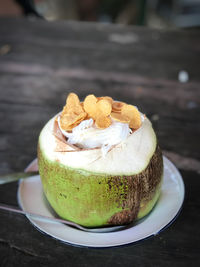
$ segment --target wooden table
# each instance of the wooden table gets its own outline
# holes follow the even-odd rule
[[[183,177],[186,189],[186,195],[183,208],[177,220],[168,228],[156,236],[133,245],[107,249],[90,249],[75,247],[64,244],[41,233],[31,225],[24,216],[6,212],[0,210],[0,266],[127,266],[198,266],[200,262],[199,250],[200,224],[200,199],[199,195],[200,181],[200,81],[200,36],[198,32],[186,31],[161,31],[142,28],[72,22],[47,22],[40,20],[15,19],[1,18],[0,24],[0,174],[23,171],[27,164],[36,157],[36,149],[39,132],[48,119],[61,109],[69,92],[74,91],[83,99],[88,93],[93,93],[98,96],[107,95],[136,105],[151,119],[158,136],[159,142],[165,155],[172,160],[179,169]],[[14,183],[0,185],[0,202],[10,204],[17,205],[16,195],[18,184]],[[178,76],[183,69],[189,76],[189,81],[183,83],[179,81]]]

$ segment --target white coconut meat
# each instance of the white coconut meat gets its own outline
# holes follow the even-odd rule
[[[69,144],[78,146],[79,148],[88,149],[94,148],[98,148],[100,147],[102,152],[102,156],[105,157],[109,150],[114,146],[115,146],[125,140],[132,132],[132,131],[129,127],[128,123],[123,123],[116,121],[113,120],[111,125],[108,127],[104,129],[98,129],[95,125],[93,119],[83,120],[78,126],[74,127],[70,133],[62,129],[60,123],[60,117],[58,117],[58,122],[59,128],[63,135],[67,137],[67,141]]]
[[[115,175],[129,175],[136,174],[141,172],[148,166],[149,162],[155,151],[157,145],[156,136],[150,121],[146,118],[142,123],[141,127],[137,130],[131,134],[123,141],[119,144],[115,146],[103,156],[101,148],[80,150],[81,151],[60,152],[56,152],[57,140],[53,133],[53,131],[55,116],[47,123],[41,132],[39,140],[40,149],[47,159],[53,162],[57,161],[66,166],[67,167],[86,170],[91,172],[100,173],[105,173]]]

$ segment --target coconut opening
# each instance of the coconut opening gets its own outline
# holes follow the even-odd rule
[[[91,94],[86,97],[83,102],[80,102],[79,97],[74,93],[70,93],[66,100],[66,104],[61,112],[56,119],[57,127],[57,132],[60,131],[57,135],[70,146],[72,145],[75,150],[96,149],[100,149],[104,157],[111,148],[125,141],[132,133],[140,128],[144,117],[139,111],[137,107],[126,103],[113,100],[112,98],[107,96],[97,97]]]
[[[86,169],[95,172],[100,173],[104,172],[118,174],[123,173],[130,174],[137,173],[146,167],[155,150],[157,144],[155,133],[150,122],[146,116],[140,128],[130,135],[121,144],[113,146],[104,158],[100,148],[86,149],[81,149],[75,146],[68,144],[66,139],[59,130],[56,120],[58,114],[47,123],[41,132],[39,140],[40,147],[43,152],[50,161],[57,161],[67,166],[74,168]]]
[[[59,139],[59,144],[63,144],[63,146],[59,145],[56,151],[69,152],[69,145],[72,149],[71,151],[77,151],[95,149],[101,149],[102,155],[104,156],[115,146],[120,144],[136,131],[136,130],[129,128],[128,123],[124,123],[113,120],[111,125],[105,129],[98,129],[95,125],[94,120],[91,118],[83,121],[77,126],[73,128],[71,132],[66,131],[62,129],[60,121],[60,113],[56,118],[54,122],[53,133],[55,137]],[[142,124],[145,118],[143,114],[141,114],[141,118]]]

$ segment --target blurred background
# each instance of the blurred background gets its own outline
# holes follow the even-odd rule
[[[129,25],[144,25],[153,28],[184,28],[188,29],[200,27],[200,0],[124,0],[0,0],[0,16],[33,16],[52,21],[53,20],[66,20],[89,21],[104,23],[115,23]]]

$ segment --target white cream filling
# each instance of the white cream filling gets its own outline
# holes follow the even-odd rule
[[[102,129],[98,129],[95,125],[93,119],[86,120],[82,121],[79,125],[73,128],[71,133],[65,131],[61,128],[60,121],[60,117],[58,117],[58,124],[61,131],[68,139],[67,141],[69,144],[76,145],[81,148],[91,149],[92,148],[101,148],[102,154],[104,156],[105,156],[112,146],[119,144],[127,138],[132,132],[127,123],[123,123],[115,121],[112,121],[112,123],[108,128]]]

